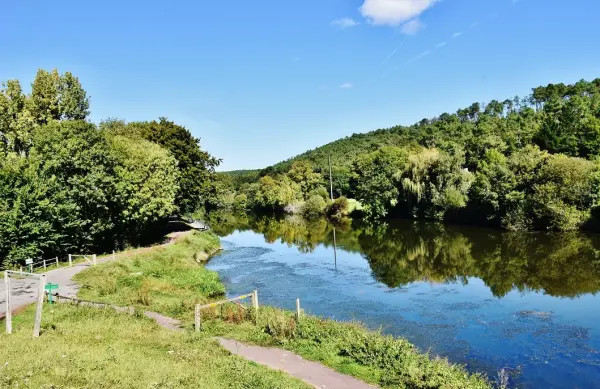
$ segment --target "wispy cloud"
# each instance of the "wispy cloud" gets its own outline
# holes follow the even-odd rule
[[[432,53],[432,51],[430,50],[426,50],[418,55],[406,61],[400,65],[396,67],[396,69],[409,64],[422,58]]]
[[[351,18],[343,18],[332,21],[331,24],[339,27],[344,29],[347,28],[358,26],[360,23]]]
[[[463,36],[463,32],[455,32],[452,36],[452,38],[457,38],[461,36],[462,34]]]
[[[402,25],[401,30],[402,33],[409,35],[413,35],[420,31],[424,26],[418,18],[415,18]]]
[[[392,58],[397,52],[400,47],[403,46],[404,42],[403,40],[399,45],[395,47],[381,63],[380,65],[382,65],[384,64]]]
[[[434,47],[437,49],[437,48],[441,48],[447,45],[447,42],[442,42],[438,44]]]
[[[355,86],[351,83],[347,82],[340,85],[341,90],[342,89],[349,89],[354,87]]]
[[[417,17],[440,0],[364,0],[363,4],[359,9],[362,15],[371,23],[375,25],[383,25],[398,26]]]
[[[479,25],[479,22],[473,22],[469,27],[469,28],[473,28]]]

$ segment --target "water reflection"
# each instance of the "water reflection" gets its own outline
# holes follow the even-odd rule
[[[600,288],[600,236],[578,234],[514,233],[458,227],[452,227],[431,223],[418,223],[407,221],[394,221],[373,226],[345,221],[335,226],[324,220],[307,221],[297,217],[280,218],[225,214],[212,214],[211,219],[212,228],[220,235],[228,235],[235,231],[249,230],[262,234],[268,243],[280,241],[296,247],[302,252],[311,252],[320,245],[334,246],[334,264],[337,269],[337,257],[336,246],[346,251],[361,253],[368,262],[375,279],[391,288],[404,286],[417,281],[426,281],[436,283],[468,283],[472,277],[481,279],[496,297],[503,297],[512,290],[541,292],[558,297],[575,297],[583,294],[596,293]]]

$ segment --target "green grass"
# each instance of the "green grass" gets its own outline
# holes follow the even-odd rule
[[[208,232],[193,232],[180,238],[173,244],[156,248],[148,252],[129,258],[122,258],[90,268],[76,275],[75,280],[82,285],[78,295],[81,299],[135,307],[160,313],[171,317],[191,320],[195,304],[208,302],[224,295],[225,290],[223,285],[219,280],[217,273],[206,269],[201,264],[209,255],[220,247],[218,236]]]
[[[41,338],[32,338],[34,308],[30,308],[20,315],[14,317],[14,331],[12,335],[0,334],[0,388],[155,388],[309,388],[305,384],[286,375],[229,354],[205,334],[176,333],[161,328],[150,319],[118,313],[111,309],[99,309],[67,304],[45,306]]]
[[[241,320],[230,313],[225,313],[225,318],[234,320],[209,320],[204,323],[204,330],[209,334],[227,337],[254,344],[283,348],[297,353],[308,359],[320,362],[340,372],[354,376],[367,382],[386,388],[488,389],[492,387],[484,376],[470,374],[461,366],[450,364],[446,359],[434,358],[420,352],[408,341],[368,330],[359,323],[345,323],[322,319],[312,316],[303,316],[297,324],[293,313],[269,307],[261,307],[256,325],[250,320]]]

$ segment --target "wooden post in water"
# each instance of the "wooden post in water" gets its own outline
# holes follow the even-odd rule
[[[12,331],[12,313],[10,289],[10,279],[9,275],[7,271],[5,271],[4,274],[6,299],[5,306],[6,304],[6,314],[5,318],[6,326],[6,333],[11,335]]]
[[[72,267],[72,255],[70,254],[68,254],[69,266]]]
[[[299,321],[301,314],[300,301],[299,297],[297,300],[296,298],[296,320]]]
[[[198,332],[201,330],[201,316],[200,305],[198,304],[196,304],[195,309],[195,331]]]
[[[35,320],[33,333],[33,337],[39,337],[40,333],[42,317],[43,304],[44,294],[44,290],[46,282],[46,276],[42,274],[39,280],[38,293],[38,297],[36,307]]]

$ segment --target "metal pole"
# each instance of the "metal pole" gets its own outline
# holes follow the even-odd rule
[[[331,159],[331,155],[330,153],[328,157],[329,163],[329,170],[330,188],[330,193],[331,199],[333,202],[333,192],[332,175]]]

